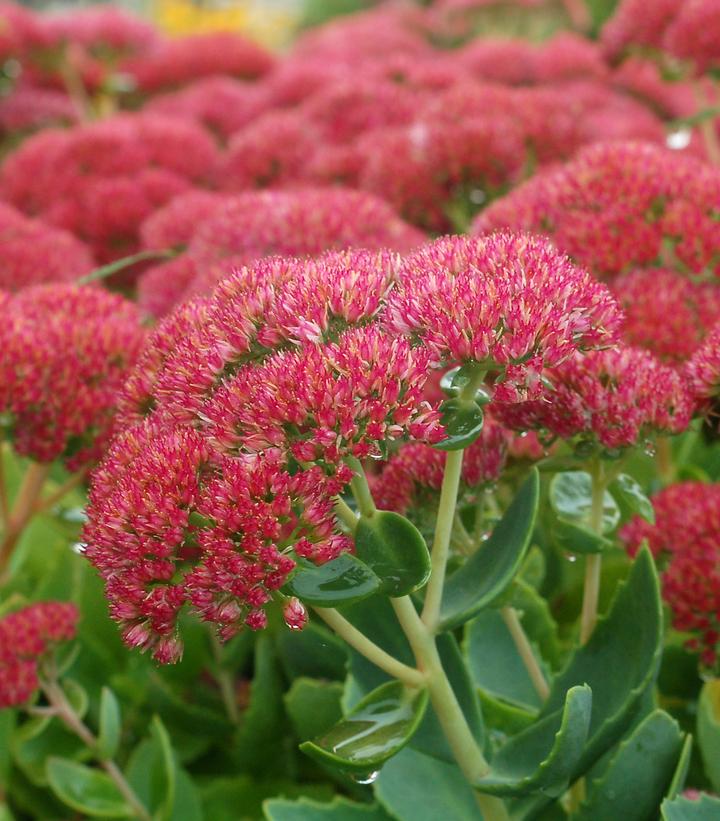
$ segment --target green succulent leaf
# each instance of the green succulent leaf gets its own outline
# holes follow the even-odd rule
[[[381,581],[371,568],[357,557],[348,553],[344,553],[335,559],[319,566],[307,561],[301,561],[284,587],[283,592],[289,596],[295,596],[305,603],[325,607],[341,607],[346,604],[361,600],[379,591],[381,587]]]
[[[552,509],[559,518],[577,525],[589,526],[592,506],[592,479],[589,473],[582,471],[565,471],[554,476],[550,484],[549,497]],[[613,496],[607,490],[604,495],[602,529],[604,534],[613,532],[620,521],[620,510]]]
[[[588,739],[582,756],[573,774],[573,778],[579,777],[599,758],[623,736],[640,707],[644,695],[656,678],[662,650],[662,612],[657,575],[651,554],[643,547],[635,560],[626,581],[620,585],[608,614],[600,619],[588,642],[571,656],[565,668],[554,679],[542,715],[550,714],[561,708],[568,688],[587,683],[593,690],[593,708]]]
[[[354,536],[357,557],[369,567],[380,580],[380,591],[391,597],[398,597],[406,595],[423,586],[429,578],[431,568],[429,551],[421,533],[409,520],[394,512],[377,510],[370,516],[360,517]]]
[[[341,721],[321,736],[300,745],[300,749],[314,759],[342,770],[369,774],[376,770],[405,746],[414,734],[423,718],[428,702],[427,690],[409,690],[399,682],[393,681],[382,685],[360,701],[354,709]]]
[[[391,821],[390,817],[378,804],[361,804],[342,797],[336,797],[331,803],[322,803],[305,798],[295,801],[279,798],[268,799],[264,802],[263,807],[265,818],[269,821]]]
[[[573,821],[615,821],[621,817],[624,821],[642,821],[655,816],[670,783],[682,750],[683,736],[676,722],[667,713],[657,709],[644,719],[629,736],[620,743],[601,775],[589,784],[587,798],[572,817]]]
[[[638,482],[631,476],[627,474],[620,474],[609,486],[609,491],[620,509],[622,523],[627,521],[636,514],[652,524],[655,524],[655,513],[651,502]]]
[[[447,581],[444,589],[440,617],[442,630],[451,630],[472,618],[483,609],[492,605],[508,588],[519,569],[531,540],[536,518],[539,498],[539,474],[534,468],[489,538]]]
[[[101,691],[98,742],[98,751],[103,758],[109,759],[114,757],[119,746],[121,729],[121,717],[119,704],[113,692],[107,687],[103,687]]]
[[[342,705],[343,685],[339,682],[330,682],[307,678],[298,678],[293,683],[290,689],[283,697],[287,713],[299,738],[305,739],[320,735],[342,719]]]
[[[541,791],[546,795],[557,796],[564,792],[581,756],[590,725],[592,706],[592,690],[585,685],[570,688],[567,693],[564,709],[548,715],[511,738],[493,757],[491,771],[474,785],[481,791],[503,796],[521,796]]]
[[[83,719],[87,712],[89,701],[87,692],[75,679],[66,678],[62,684],[62,688],[75,713]]]
[[[693,736],[687,732],[680,755],[677,762],[675,770],[666,794],[666,797],[671,800],[680,794],[684,788],[691,761],[693,746]]]
[[[698,705],[697,726],[697,737],[706,773],[715,790],[720,791],[720,679],[713,679],[706,682],[702,689]]]
[[[484,412],[482,406],[474,399],[453,398],[443,402],[440,406],[441,422],[445,429],[446,439],[434,445],[435,449],[446,451],[462,450],[472,444],[481,434],[484,423]]]
[[[86,816],[104,818],[126,818],[132,816],[132,811],[110,777],[103,772],[67,759],[50,757],[46,765],[48,782],[53,792],[63,803]]]
[[[666,799],[661,806],[661,813],[662,821],[716,821],[720,816],[720,799],[704,794],[697,800],[679,797],[671,801]]]
[[[613,546],[612,541],[596,533],[587,526],[561,518],[556,518],[551,525],[552,538],[559,549],[563,551],[579,554],[587,554],[600,553],[607,550]]]

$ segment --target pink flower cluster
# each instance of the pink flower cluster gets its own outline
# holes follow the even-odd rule
[[[26,287],[47,282],[73,281],[89,273],[94,267],[91,253],[83,243],[67,231],[55,228],[38,220],[28,218],[11,206],[0,203],[0,246],[2,250],[2,261],[0,265],[0,290],[17,291]]]
[[[29,701],[39,686],[38,663],[57,643],[74,639],[76,632],[76,626],[79,616],[77,609],[73,604],[57,602],[39,602],[4,616],[0,620],[0,708],[19,706]]]
[[[662,364],[647,351],[630,347],[619,347],[571,358],[545,374],[554,386],[550,401],[537,400],[505,406],[496,410],[501,423],[515,430],[538,430],[545,434],[566,439],[577,437],[594,439],[603,447],[613,449],[638,446],[647,437],[658,433],[675,434],[684,431],[692,417],[693,405],[687,381],[674,368]]]
[[[711,423],[715,424],[718,411],[718,401],[720,397],[720,322],[718,322],[705,341],[695,352],[693,356],[687,364],[686,373],[690,383],[692,393],[698,405],[700,411],[710,418]]]
[[[201,127],[189,122],[141,114],[128,114],[69,130],[46,130],[29,139],[4,162],[0,174],[0,192],[4,198],[28,215],[39,216],[49,223],[72,232],[91,246],[99,261],[104,262],[137,251],[139,227],[143,220],[175,195],[188,189],[192,184],[210,180],[217,161],[217,151],[211,139]]]
[[[140,316],[134,305],[118,296],[93,288],[82,288],[70,285],[46,285],[26,288],[16,295],[5,299],[0,336],[0,409],[5,435],[9,434],[17,452],[40,462],[50,462],[60,458],[71,471],[96,462],[103,452],[110,434],[118,393],[141,348],[145,333],[139,322]]]
[[[720,638],[720,486],[694,482],[684,482],[664,488],[652,498],[655,515],[655,525],[636,517],[621,530],[621,537],[632,555],[646,541],[655,556],[665,563],[662,578],[663,595],[673,614],[673,627],[681,632],[693,634],[687,645],[699,653],[703,664],[711,668],[717,664]]]
[[[428,377],[445,360],[481,361],[496,372],[496,394],[512,399],[528,391],[528,354],[539,369],[582,348],[613,343],[620,315],[608,291],[540,241],[520,236],[500,235],[482,240],[451,238],[438,241],[403,259],[389,252],[341,251],[306,260],[281,257],[262,259],[223,280],[212,295],[188,302],[157,326],[125,387],[118,420],[118,435],[94,477],[85,538],[88,555],[104,578],[113,613],[128,643],[150,650],[159,661],[175,661],[183,649],[177,629],[178,612],[187,605],[228,637],[245,625],[255,630],[265,625],[264,609],[301,557],[321,564],[353,546],[334,518],[334,497],[345,490],[352,475],[345,457],[382,457],[395,442],[435,443],[444,438],[439,412],[425,399]],[[487,447],[478,446],[468,460],[466,481],[475,485],[500,467],[505,434],[489,427]],[[497,306],[478,313],[476,306],[497,294]],[[295,624],[295,609],[286,607]]]

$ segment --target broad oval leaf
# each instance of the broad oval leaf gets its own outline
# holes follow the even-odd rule
[[[551,535],[557,547],[563,551],[579,554],[587,554],[600,553],[612,547],[612,541],[581,524],[558,517],[551,523]]]
[[[504,796],[522,796],[541,791],[547,795],[557,796],[565,791],[582,753],[590,725],[592,706],[592,691],[587,685],[570,688],[567,693],[564,708],[548,715],[511,738],[493,757],[491,771],[473,785],[481,791]]]
[[[567,690],[572,686],[587,683],[593,690],[593,707],[590,731],[583,755],[573,775],[576,779],[622,737],[639,709],[643,696],[657,675],[662,649],[662,610],[657,576],[652,557],[646,547],[638,553],[626,581],[620,585],[608,614],[600,619],[588,642],[571,656],[565,668],[554,679],[542,714],[547,715],[562,707]]]
[[[335,559],[320,566],[306,561],[300,563],[282,590],[286,595],[295,596],[305,603],[326,607],[340,607],[363,599],[377,592],[381,586],[381,581],[371,568],[357,557],[348,553],[343,553]]]
[[[63,758],[52,757],[47,760],[47,778],[52,791],[64,804],[90,817],[113,818],[132,817],[133,813],[111,778],[103,772]]]
[[[369,773],[377,769],[406,745],[419,726],[428,703],[427,690],[409,690],[399,682],[393,681],[382,685],[360,701],[356,707],[341,721],[320,737],[300,745],[300,749],[314,759],[342,770]]]
[[[453,629],[472,618],[484,608],[490,606],[508,587],[518,571],[531,539],[535,524],[539,497],[539,473],[533,469],[489,539],[447,580],[443,594],[440,616],[441,630]]]
[[[550,504],[558,517],[574,524],[590,527],[592,503],[592,479],[589,473],[582,471],[565,471],[554,476],[550,485]],[[603,504],[602,534],[611,533],[620,522],[620,511],[614,497],[605,490]]]
[[[617,748],[601,775],[589,783],[587,797],[573,816],[573,821],[642,821],[655,817],[672,779],[683,746],[683,736],[676,722],[666,713],[661,710],[656,710],[646,717]]]
[[[620,474],[609,486],[609,490],[616,502],[621,512],[621,521],[626,522],[636,514],[652,524],[656,523],[653,505],[638,482],[631,476],[627,474]]]
[[[720,679],[714,679],[706,682],[702,689],[698,706],[697,725],[698,742],[706,773],[715,790],[720,790]]]
[[[98,752],[103,758],[110,759],[115,756],[120,742],[121,723],[120,708],[118,702],[113,692],[107,687],[102,687],[101,694],[99,719]]]
[[[407,595],[425,584],[430,576],[430,556],[425,540],[417,528],[406,518],[394,512],[377,510],[370,516],[360,517],[354,536],[357,557],[373,570],[380,581],[380,591],[392,597]]]
[[[482,406],[475,400],[466,400],[458,398],[454,398],[444,401],[440,406],[441,422],[445,429],[446,438],[432,446],[439,450],[448,451],[461,450],[468,447],[480,436],[484,423],[484,414]]]
[[[264,817],[269,821],[391,821],[391,817],[377,804],[370,804],[353,802],[344,797],[336,796],[331,803],[322,803],[303,797],[294,801],[282,798],[273,798],[266,800],[263,804]]]
[[[679,797],[671,801],[665,800],[661,806],[661,813],[662,821],[716,821],[720,816],[720,799],[703,793],[699,799],[691,800],[687,798]]]

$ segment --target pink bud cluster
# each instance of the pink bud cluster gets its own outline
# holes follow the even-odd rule
[[[95,474],[85,536],[87,553],[105,580],[112,611],[128,643],[150,650],[159,661],[175,661],[183,647],[177,631],[178,612],[187,605],[227,637],[245,626],[256,629],[265,625],[265,609],[300,557],[322,564],[354,546],[335,521],[334,497],[345,490],[352,476],[345,457],[383,457],[395,442],[435,443],[445,437],[438,410],[425,399],[428,376],[444,361],[502,358],[496,392],[510,399],[527,389],[527,350],[538,367],[581,348],[611,343],[616,335],[617,309],[608,292],[541,241],[502,235],[485,240],[443,239],[404,259],[388,251],[346,250],[310,259],[268,258],[239,269],[220,283],[212,295],[189,302],[157,326],[128,381],[120,405],[117,438]],[[476,485],[500,466],[505,434],[491,426],[486,433],[491,446],[472,453],[467,462],[465,481]],[[467,311],[459,295],[481,281],[484,295],[503,294],[498,312],[477,313],[477,293],[467,293]],[[474,343],[461,350],[456,339],[464,334]],[[557,314],[542,308],[548,301],[559,307]],[[413,318],[413,327],[398,322],[403,315]]]
[[[26,287],[47,282],[72,281],[89,273],[95,267],[89,250],[83,243],[68,232],[48,225],[38,220],[28,218],[11,206],[0,203],[0,246],[2,250],[2,259],[0,263],[0,289],[8,291],[18,291]]]
[[[46,463],[60,458],[71,471],[97,462],[109,438],[118,393],[139,352],[145,335],[135,306],[122,298],[97,289],[65,285],[47,285],[27,288],[5,301],[0,336],[0,407],[5,434],[10,436],[18,453]]]
[[[497,415],[502,423],[515,430],[539,430],[545,434],[566,439],[577,437],[594,439],[605,448],[614,449],[638,446],[646,437],[656,434],[675,434],[684,431],[692,417],[693,405],[686,379],[672,367],[661,363],[648,352],[638,348],[620,347],[571,358],[545,374],[554,387],[549,401],[536,400],[498,408]]]
[[[65,93],[52,89],[39,88],[26,83],[20,83],[14,87],[12,91],[4,96],[0,105],[0,137],[11,135],[15,137],[43,128],[54,126],[75,124],[78,118],[77,110],[70,99]]]
[[[371,486],[374,500],[379,508],[404,513],[425,501],[429,492],[434,497],[441,487],[447,454],[421,443],[410,443],[405,445],[382,466],[379,474],[372,479]],[[479,438],[464,451],[462,473],[463,493],[481,488],[498,480],[504,466],[512,434],[486,414],[484,427]]]
[[[602,37],[604,46],[611,56],[617,56],[627,49],[638,47],[664,52],[675,58],[688,61],[701,73],[720,64],[720,9],[714,0],[655,0],[649,4],[639,0],[623,0],[603,30]]]
[[[720,486],[694,482],[684,482],[664,488],[652,498],[655,515],[654,525],[636,517],[623,528],[620,535],[632,555],[646,541],[654,555],[664,563],[662,578],[663,595],[673,614],[673,627],[681,632],[692,634],[687,646],[699,653],[704,666],[712,668],[718,663],[718,644],[720,640]]]
[[[207,293],[234,269],[259,258],[275,254],[316,256],[326,250],[355,247],[371,249],[388,248],[405,251],[422,244],[425,235],[400,219],[385,201],[368,193],[339,189],[300,188],[296,190],[251,192],[231,197],[217,198],[216,204],[199,194],[195,197],[188,196],[168,206],[168,220],[158,212],[152,219],[152,229],[149,224],[146,236],[152,246],[159,241],[159,225],[169,225],[175,218],[177,225],[188,226],[186,253],[169,264],[147,270],[139,284],[140,305],[161,314],[191,295]],[[205,219],[199,217],[207,202]],[[173,245],[181,244],[179,231]],[[163,229],[165,237],[169,236],[168,229]]]
[[[493,204],[478,217],[472,231],[477,234],[501,228],[531,231],[550,236],[557,247],[601,277],[610,277],[637,267],[666,267],[694,273],[717,272],[720,265],[720,237],[715,216],[720,188],[720,171],[697,160],[645,143],[618,143],[594,145],[581,151],[574,160],[555,170],[536,176]]]
[[[77,609],[73,604],[57,602],[38,602],[0,618],[0,708],[18,706],[28,702],[39,686],[38,663],[57,643],[74,639],[76,632],[76,626],[79,616]]]
[[[101,263],[134,252],[138,246],[137,234],[142,221],[172,197],[186,190],[193,184],[209,180],[217,161],[217,150],[205,130],[191,122],[140,114],[127,114],[64,131],[49,129],[32,137],[4,161],[0,175],[0,190],[5,199],[27,214],[41,217],[47,222],[70,231],[90,244]]]
[[[704,342],[696,351],[687,364],[686,373],[689,380],[692,393],[700,411],[708,416],[711,422],[715,425],[720,395],[720,321],[715,326]]]

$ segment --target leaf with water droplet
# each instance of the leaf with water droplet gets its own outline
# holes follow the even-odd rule
[[[396,680],[380,686],[359,702],[355,708],[341,721],[321,736],[300,745],[300,749],[314,759],[342,770],[360,773],[365,777],[402,749],[410,740],[419,726],[427,707],[428,697],[427,691],[409,689]]]
[[[302,559],[282,590],[286,595],[296,597],[305,603],[324,607],[340,607],[363,599],[377,592],[381,586],[381,581],[373,570],[358,557],[348,553],[344,553],[335,559],[319,566]]]
[[[652,524],[655,524],[655,514],[652,504],[637,481],[631,476],[627,474],[620,474],[609,486],[609,491],[618,505],[621,515],[621,522],[626,522],[636,514]]]
[[[484,414],[483,409],[477,401],[454,398],[445,401],[440,405],[441,421],[446,433],[446,438],[432,446],[439,450],[448,451],[461,450],[468,447],[480,436],[484,423]]]

